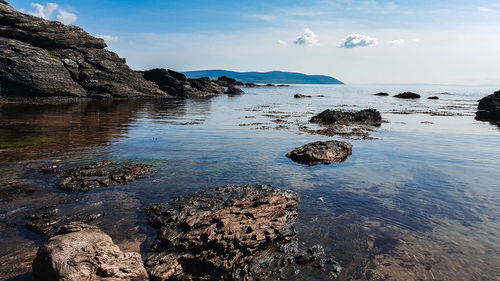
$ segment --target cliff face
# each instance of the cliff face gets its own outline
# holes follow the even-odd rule
[[[22,99],[26,98],[59,99],[71,97],[78,98],[93,98],[97,99],[112,98],[165,97],[169,96],[154,83],[143,78],[141,74],[130,69],[118,55],[105,49],[106,45],[103,40],[92,36],[79,27],[65,25],[59,22],[51,21],[18,12],[5,1],[0,0],[0,97]]]

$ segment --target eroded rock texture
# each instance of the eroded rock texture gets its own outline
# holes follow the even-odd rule
[[[352,153],[352,146],[349,142],[334,141],[320,141],[307,144],[296,148],[292,151],[287,154],[286,156],[296,162],[307,165],[328,164],[336,162],[342,162],[346,160]]]
[[[80,223],[71,223],[63,228],[58,235],[51,238],[47,244],[39,249],[32,266],[34,279],[38,281],[55,281],[64,280],[68,281],[87,280],[148,280],[148,276],[139,253],[123,252],[115,245],[110,237],[96,227],[87,225]]]
[[[140,74],[135,72],[128,67],[123,59],[114,53],[107,50],[104,40],[92,36],[79,27],[66,25],[59,22],[51,21],[18,12],[5,1],[0,1],[0,97],[14,99],[63,100],[69,98],[128,98],[151,97],[164,97],[168,96],[153,83],[144,79]]]
[[[381,124],[382,120],[380,113],[375,109],[366,109],[359,111],[352,111],[332,110],[328,109],[314,116],[310,120],[310,122],[315,123],[319,123],[324,125],[337,124],[343,124],[347,125],[360,124],[378,126]]]
[[[177,199],[170,204],[153,205],[145,209],[149,222],[157,230],[158,236],[154,248],[156,253],[146,259],[145,264],[152,280],[263,280],[267,278],[276,278],[285,272],[293,262],[297,247],[293,225],[297,218],[299,197],[295,193],[264,185],[246,185],[244,186],[225,186]]]

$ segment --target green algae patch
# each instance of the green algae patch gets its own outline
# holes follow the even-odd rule
[[[28,140],[18,141],[0,141],[0,149],[7,149],[20,148],[25,147],[36,146],[48,143],[53,143],[57,142],[57,138],[51,137],[39,137],[41,138],[36,138]]]
[[[48,51],[48,54],[53,58],[57,60],[61,61],[61,58],[59,56],[58,57],[56,53],[52,51]]]

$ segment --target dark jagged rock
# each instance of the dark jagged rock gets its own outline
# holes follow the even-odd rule
[[[93,163],[86,166],[65,170],[61,170],[56,166],[40,169],[39,172],[51,173],[58,177],[63,178],[58,185],[61,189],[69,191],[87,191],[99,188],[128,183],[154,172],[153,166],[146,164],[128,164],[120,166],[116,163],[109,160],[102,161]]]
[[[244,186],[224,186],[177,199],[170,204],[159,204],[150,206],[146,210],[149,223],[157,229],[158,237],[154,247],[157,253],[146,259],[145,264],[152,280],[264,280],[275,274],[282,274],[293,261],[297,246],[296,233],[293,225],[297,218],[298,202],[298,194],[265,185],[246,185]]]
[[[110,237],[96,227],[78,223],[73,223],[63,228],[63,234],[55,236],[49,240],[49,242],[38,250],[37,254],[32,266],[34,280],[39,281],[78,280],[148,280],[148,276],[139,253],[127,252],[122,252],[117,245],[115,245]]]
[[[405,93],[401,93],[394,96],[394,97],[398,98],[407,99],[419,99],[421,96],[418,94],[411,92],[403,92]]]
[[[497,122],[500,121],[500,90],[495,92],[493,94],[485,97],[480,100],[479,99],[478,110],[476,113],[476,119],[486,121],[493,121]]]
[[[40,235],[45,236],[51,237],[58,234],[63,230],[64,233],[63,226],[69,223],[85,223],[93,221],[102,216],[102,214],[97,214],[78,216],[63,216],[59,214],[59,209],[55,208],[54,209],[50,209],[38,214],[34,214],[26,216],[26,219],[29,221],[26,225],[27,228],[36,233]]]
[[[378,126],[381,124],[382,120],[380,113],[375,109],[364,109],[364,110],[353,112],[349,111],[335,110],[326,110],[314,116],[310,120],[310,122],[315,123],[326,124],[324,125],[333,124],[363,124],[367,125]]]
[[[432,97],[428,97],[427,99],[433,100],[437,100],[440,98],[436,96],[430,96]]]
[[[215,82],[221,86],[225,87],[229,87],[230,85],[237,86],[241,86],[245,85],[241,82],[240,82],[233,78],[232,78],[225,75],[224,76],[218,77],[218,78]]]
[[[157,68],[142,72],[145,79],[153,82],[160,87],[161,90],[173,96],[184,98],[204,98],[222,94],[225,92],[223,87],[207,78],[188,79],[184,74],[170,70]]]
[[[232,85],[231,85],[227,88],[226,93],[229,95],[236,95],[243,94],[244,92],[243,90],[239,88]]]
[[[59,22],[51,21],[18,12],[3,0],[0,4],[0,95],[5,99],[32,99],[63,100],[69,98],[128,98],[151,97],[168,97],[155,84],[145,80],[142,76],[132,70],[125,64],[125,60],[105,49],[106,45],[103,40],[92,36],[79,27],[66,25]]]
[[[264,86],[268,87],[275,87],[275,85],[270,83],[269,83]]]
[[[310,98],[313,96],[308,95],[298,94],[298,93],[294,95],[294,98]]]
[[[377,96],[389,96],[389,94],[384,92],[380,92],[373,95]]]
[[[336,162],[342,162],[346,160],[352,153],[352,146],[350,143],[338,141],[319,141],[311,143],[296,148],[292,151],[286,154],[286,156],[296,162],[303,164],[309,165],[309,166],[321,164],[330,164]]]
[[[254,83],[245,83],[244,86],[248,88],[251,88],[260,87],[262,86]]]

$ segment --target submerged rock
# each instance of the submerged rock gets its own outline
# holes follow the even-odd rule
[[[39,249],[32,266],[34,279],[38,281],[77,280],[148,280],[148,276],[139,253],[123,252],[115,245],[110,237],[96,227],[78,223],[72,223],[63,228],[60,235],[55,236],[49,240],[47,244]]]
[[[226,91],[228,95],[235,95],[244,94],[244,91],[241,89],[232,85],[230,85],[227,89]]]
[[[500,121],[500,90],[495,92],[493,94],[485,97],[480,100],[479,99],[478,110],[476,113],[476,120],[493,121]]]
[[[310,98],[313,96],[307,95],[305,95],[297,93],[297,94],[294,95],[294,98]]]
[[[398,98],[407,99],[419,99],[421,96],[418,94],[411,92],[403,92],[405,93],[401,93],[394,96],[394,97]]]
[[[79,27],[64,24],[21,13],[17,11],[5,1],[0,1],[0,97],[17,100],[21,99],[64,100],[71,98],[94,98],[98,99],[113,98],[169,97],[154,84],[146,80],[127,66],[124,60],[114,53],[107,50],[103,39],[93,37]]]
[[[315,123],[319,123],[327,125],[330,124],[363,124],[367,125],[378,126],[381,124],[382,120],[380,113],[375,109],[366,109],[359,111],[353,111],[331,110],[328,109],[314,116],[310,120],[310,122]]]
[[[64,216],[60,214],[60,210],[56,208],[53,208],[37,214],[33,214],[26,216],[28,223],[26,223],[26,227],[30,230],[40,235],[50,237],[54,236],[62,230],[64,225],[70,223],[74,224],[81,223],[86,223],[97,219],[103,215],[99,213],[95,214],[79,216]]]
[[[384,92],[380,92],[373,95],[377,96],[389,96],[389,94]]]
[[[330,164],[336,162],[342,162],[346,160],[352,153],[352,147],[351,143],[338,141],[332,140],[334,141],[319,141],[307,144],[296,148],[292,151],[286,154],[286,156],[296,162],[303,164],[309,165],[309,166],[321,164]]]
[[[131,164],[121,165],[109,160],[97,162],[81,167],[65,170],[61,170],[56,166],[40,169],[41,172],[54,174],[54,175],[63,179],[59,182],[58,187],[64,190],[71,191],[87,191],[99,188],[128,183],[154,172],[153,166],[148,164]]]
[[[182,98],[203,98],[210,97],[224,93],[225,91],[223,87],[207,78],[188,79],[184,74],[170,70],[160,68],[157,68],[142,72],[145,79],[153,82],[160,87],[160,89],[170,95]]]
[[[145,264],[152,280],[264,280],[275,274],[281,275],[293,261],[297,246],[296,233],[293,225],[297,218],[299,197],[295,193],[264,185],[247,185],[243,186],[225,186],[179,198],[170,204],[160,204],[149,206],[146,210],[149,223],[157,230],[158,236],[154,248],[157,253],[146,259]]]

